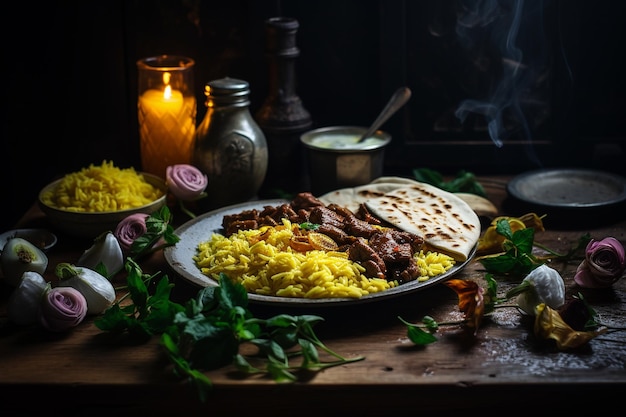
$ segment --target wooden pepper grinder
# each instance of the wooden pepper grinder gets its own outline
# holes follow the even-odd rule
[[[296,19],[287,17],[274,17],[266,20],[266,54],[269,66],[269,89],[268,96],[254,117],[266,136],[268,147],[268,170],[261,192],[264,197],[278,197],[284,192],[291,194],[304,191],[305,161],[299,135],[311,128],[312,120],[296,91],[295,61],[300,52],[296,44],[296,34],[299,24]]]

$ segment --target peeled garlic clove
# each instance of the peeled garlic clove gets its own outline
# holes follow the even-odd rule
[[[20,325],[30,325],[37,322],[42,298],[46,291],[50,288],[50,284],[46,282],[42,275],[37,272],[29,271],[23,273],[19,286],[12,292],[9,299],[7,308],[8,312],[8,318],[14,323]]]
[[[101,235],[94,239],[94,243],[89,249],[85,250],[75,265],[86,267],[93,270],[99,270],[99,264],[105,268],[107,277],[110,277],[123,269],[124,261],[124,256],[119,242],[113,233],[109,231]]]
[[[100,314],[113,304],[116,298],[115,289],[109,280],[101,274],[94,270],[84,267],[75,266],[68,263],[61,263],[56,266],[55,273],[60,279],[58,286],[67,287],[72,287],[81,292],[87,302],[88,309],[87,314]]]

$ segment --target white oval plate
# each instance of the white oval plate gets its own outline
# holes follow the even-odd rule
[[[216,281],[203,274],[192,259],[196,255],[198,245],[210,239],[213,233],[223,233],[222,222],[224,215],[238,213],[245,210],[261,209],[265,206],[277,206],[289,202],[285,200],[262,200],[230,206],[209,212],[195,218],[184,224],[174,231],[181,239],[176,245],[168,247],[164,250],[165,259],[174,272],[194,284],[204,287],[219,285]],[[358,304],[386,299],[426,289],[450,278],[461,270],[471,261],[475,254],[476,247],[466,261],[455,265],[443,274],[431,278],[423,282],[413,281],[376,293],[371,294],[358,298],[322,298],[318,299],[272,296],[249,293],[248,297],[250,301],[258,304],[295,306],[322,307],[335,305]]]

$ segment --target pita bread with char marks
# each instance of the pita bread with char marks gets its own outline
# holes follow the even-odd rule
[[[333,191],[318,198],[326,204],[335,203],[356,212],[360,204],[364,203],[372,215],[398,228],[423,237],[426,243],[435,250],[449,255],[458,261],[466,261],[476,244],[481,232],[480,220],[475,211],[460,197],[431,185],[411,180],[400,181],[391,179],[365,185]]]
[[[425,183],[421,183],[397,188],[379,197],[369,199],[364,203],[372,215],[388,223],[403,230],[423,237],[427,244],[438,251],[448,254],[458,261],[466,261],[478,241],[481,231],[481,225],[478,216],[470,206],[460,198],[451,193]]]

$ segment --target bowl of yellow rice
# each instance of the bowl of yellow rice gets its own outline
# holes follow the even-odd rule
[[[52,227],[63,233],[78,237],[93,238],[107,231],[114,231],[118,223],[131,214],[140,213],[152,214],[166,204],[167,187],[163,179],[154,175],[138,171],[133,168],[118,168],[111,162],[104,161],[101,165],[90,165],[76,172],[69,173],[45,186],[40,192],[38,198],[39,207],[46,215]]]

